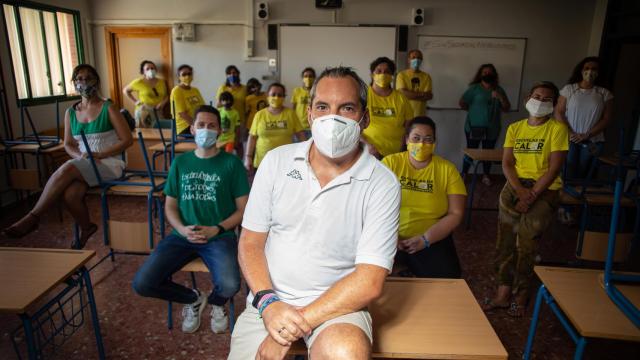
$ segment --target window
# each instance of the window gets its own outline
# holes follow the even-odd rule
[[[51,102],[55,100],[77,95],[70,81],[73,68],[84,61],[80,25],[79,12],[26,1],[2,1],[6,31],[9,43],[17,92],[18,101],[20,105]]]

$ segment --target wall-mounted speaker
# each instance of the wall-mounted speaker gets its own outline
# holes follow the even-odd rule
[[[412,11],[411,25],[424,25],[425,18],[424,14],[425,16],[424,8],[413,8]]]
[[[257,4],[256,12],[256,16],[258,20],[268,20],[269,16],[269,7],[268,3],[264,2],[261,2]]]

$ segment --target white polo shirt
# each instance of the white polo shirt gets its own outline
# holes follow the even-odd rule
[[[265,254],[272,283],[277,294],[283,301],[295,306],[305,306],[315,300],[338,281],[355,270],[355,264],[371,264],[391,270],[396,251],[400,201],[400,186],[394,174],[364,149],[355,164],[348,170],[321,188],[307,158],[313,139],[305,142],[281,146],[269,152],[261,163],[254,180],[244,215],[242,226],[250,231],[268,233],[265,249]],[[250,302],[254,295],[249,294]]]

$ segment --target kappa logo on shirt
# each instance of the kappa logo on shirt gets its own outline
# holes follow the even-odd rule
[[[300,173],[297,169],[295,169],[293,170],[286,175],[294,179],[299,180],[303,180]]]

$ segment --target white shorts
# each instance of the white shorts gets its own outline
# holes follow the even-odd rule
[[[258,310],[253,307],[248,301],[246,308],[236,321],[231,340],[231,348],[228,360],[239,360],[254,359],[260,345],[269,334],[265,328],[263,321],[259,316]],[[343,315],[327,321],[314,329],[311,335],[304,338],[307,348],[311,348],[314,341],[321,332],[330,325],[345,323],[354,325],[360,328],[368,337],[372,343],[372,322],[370,314],[367,310],[361,310],[356,312]]]

